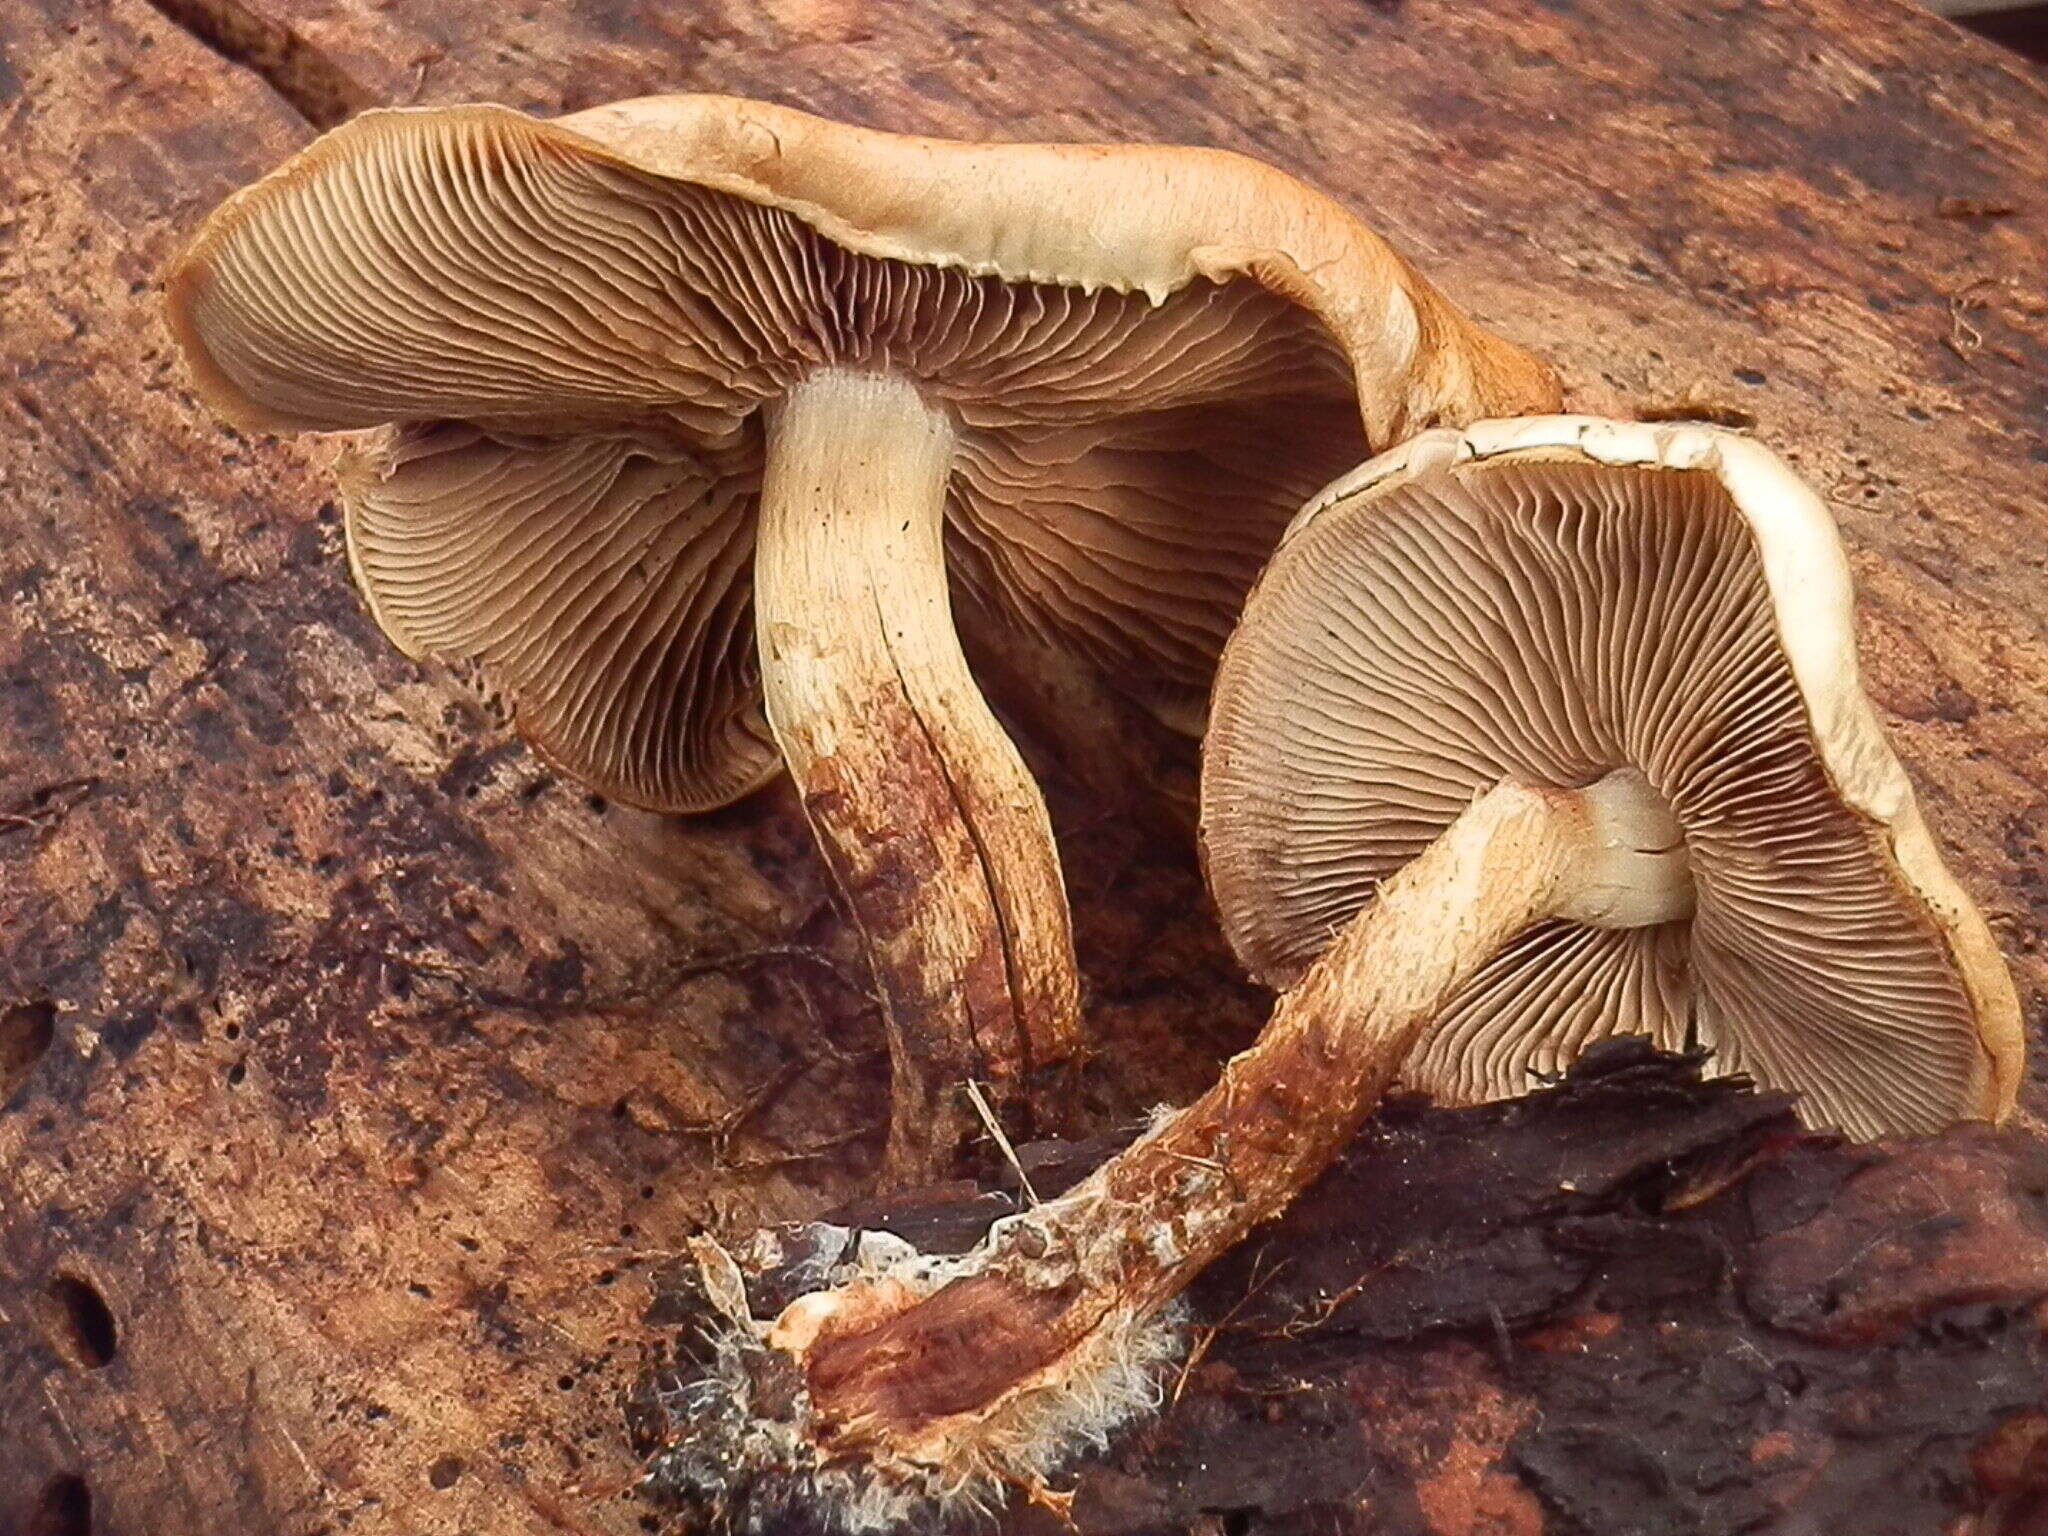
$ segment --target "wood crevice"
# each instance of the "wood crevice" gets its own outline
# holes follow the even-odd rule
[[[324,130],[365,109],[385,104],[338,62],[309,42],[302,34],[238,0],[146,0],[156,12],[226,61],[256,74],[312,127]]]

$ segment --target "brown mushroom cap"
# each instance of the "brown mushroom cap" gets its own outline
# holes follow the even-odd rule
[[[217,209],[170,274],[170,319],[208,401],[245,426],[325,430],[394,425],[345,477],[352,561],[382,625],[408,652],[477,659],[512,698],[523,732],[560,765],[607,794],[662,809],[705,809],[740,795],[776,769],[750,631],[752,514],[763,464],[759,408],[818,367],[901,372],[958,418],[960,442],[948,509],[949,564],[985,608],[1057,636],[1170,715],[1198,711],[1217,650],[1259,563],[1304,496],[1363,451],[1432,421],[1553,404],[1549,372],[1471,325],[1356,220],[1283,174],[1231,154],[1195,149],[961,145],[871,132],[731,98],[663,96],[544,123],[492,106],[365,114]]]
[[[1711,429],[1540,418],[1427,434],[1334,484],[1301,515],[1253,596],[1217,689],[1204,780],[1204,846],[1224,924],[1246,965],[1276,986],[1293,980],[1384,879],[1429,845],[1482,791],[1503,779],[1573,789],[1634,768],[1677,820],[1694,887],[1691,917],[1636,927],[1547,921],[1510,944],[1459,993],[1407,1062],[1407,1080],[1456,1103],[1520,1093],[1605,1035],[1647,1033],[1665,1048],[1709,1047],[1720,1066],[1799,1093],[1809,1121],[1860,1135],[1930,1130],[1960,1117],[2000,1117],[2013,1106],[2023,1047],[2014,988],[1978,911],[1943,869],[1906,780],[1858,683],[1849,572],[1822,503],[1759,445]]]

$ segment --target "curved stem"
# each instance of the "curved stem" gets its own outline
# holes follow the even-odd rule
[[[890,1034],[894,1076],[889,1166],[898,1179],[941,1173],[967,1127],[958,1087],[968,1076],[989,1079],[999,1096],[1016,1094],[1030,1068],[1069,1054],[1078,1038],[1078,1000],[1065,891],[1047,815],[1036,785],[971,679],[950,616],[942,531],[955,436],[949,420],[903,379],[825,371],[800,383],[770,412],[755,569],[756,623],[767,713],[826,861],[862,934]]]
[[[850,1307],[842,1324],[820,1297],[804,1298],[801,1330],[779,1330],[796,1348],[808,1386],[816,1441],[831,1454],[1022,1476],[995,1447],[1016,1443],[1021,1425],[1003,1416],[1043,1392],[1084,1393],[1101,1358],[1096,1341],[1158,1311],[1206,1264],[1280,1211],[1324,1169],[1380,1099],[1421,1032],[1453,994],[1506,940],[1559,909],[1595,834],[1583,796],[1505,784],[1482,796],[1426,851],[1382,887],[1374,904],[1345,928],[1298,985],[1282,997],[1258,1042],[1227,1065],[1216,1085],[1055,1202],[1000,1223],[959,1279],[880,1320]]]

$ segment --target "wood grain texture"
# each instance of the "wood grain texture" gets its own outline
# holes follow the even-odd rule
[[[24,0],[0,13],[0,994],[11,1094],[0,1126],[0,1531],[90,1498],[91,1530],[118,1536],[635,1532],[616,1398],[637,1350],[644,1267],[696,1227],[805,1212],[861,1188],[880,1140],[882,1040],[787,791],[689,823],[594,807],[520,751],[461,680],[412,668],[378,637],[346,585],[321,444],[237,439],[190,402],[156,317],[155,271],[206,208],[313,137],[285,96],[136,0]],[[1181,140],[1245,149],[1316,181],[1372,221],[1483,321],[1557,361],[1581,410],[1700,411],[1751,421],[1829,494],[1853,551],[1870,677],[1947,852],[2015,954],[2030,1019],[2043,1017],[2044,811],[2048,811],[2048,291],[2048,94],[2029,69],[1892,0],[1737,0],[1647,8],[1633,0],[968,4],[958,0],[709,0],[704,4],[264,3],[271,76],[296,95],[307,69],[385,102],[495,99],[546,113],[660,89],[731,90],[889,128],[977,136]],[[1075,1131],[1200,1089],[1258,1011],[1224,964],[1182,850],[1139,838],[1054,786],[1098,1057],[1080,1076]],[[80,1359],[62,1303],[66,1275],[103,1297],[118,1333],[107,1364]]]

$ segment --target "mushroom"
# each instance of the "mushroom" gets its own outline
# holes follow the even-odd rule
[[[1007,1094],[1076,1044],[1078,993],[1060,865],[1040,793],[968,673],[951,616],[949,581],[1013,627],[1061,643],[1171,719],[1198,719],[1215,656],[1254,573],[1302,496],[1361,452],[1431,423],[1555,402],[1549,371],[1468,322],[1366,228],[1291,177],[1229,153],[1182,148],[970,145],[886,135],[734,98],[680,96],[625,102],[545,123],[493,105],[363,114],[216,210],[169,273],[169,317],[203,397],[239,426],[275,430],[383,429],[343,472],[351,565],[380,625],[410,654],[472,662],[510,699],[520,731],[550,761],[607,796],[662,811],[699,812],[743,796],[786,766],[862,938],[882,999],[897,1074],[890,1155],[899,1174],[924,1172],[951,1150],[965,1116],[951,1087],[975,1075]]]
[[[1327,1165],[1401,1071],[1461,1099],[1516,1092],[1600,1035],[1645,1033],[1802,1093],[1809,1120],[1860,1135],[1920,1131],[2011,1111],[2023,1054],[2015,991],[1981,917],[1944,868],[1857,677],[1847,565],[1823,504],[1761,446],[1714,429],[1548,417],[1427,433],[1338,481],[1300,514],[1250,598],[1218,671],[1201,791],[1204,851],[1228,932],[1251,966],[1289,986],[1256,1044],[1227,1064],[1217,1084],[1058,1199],[1003,1220],[962,1260],[894,1256],[759,1321],[733,1310],[726,1382],[759,1379],[765,1357],[802,1385],[775,1411],[730,1385],[694,1430],[739,1464],[772,1445],[782,1479],[859,1529],[1042,1478],[1157,1398],[1157,1366],[1175,1354],[1167,1304],[1199,1269],[1283,1208]]]
[[[1204,776],[1204,835],[1211,886],[1233,947],[1256,977],[1281,987],[1297,979],[1340,926],[1489,787],[1504,780],[1576,798],[1603,842],[1555,913],[1488,960],[1445,1010],[1403,1073],[1442,1102],[1471,1103],[1522,1093],[1603,1036],[1644,1033],[1667,1051],[1704,1047],[1722,1069],[1795,1094],[1808,1123],[1860,1137],[1932,1131],[1958,1118],[2002,1116],[2014,1103],[2022,1045],[2013,988],[1982,918],[1945,869],[1858,678],[1849,579],[1832,523],[1817,498],[1759,444],[1718,431],[1549,417],[1434,434],[1335,483],[1297,522],[1220,681]]]

